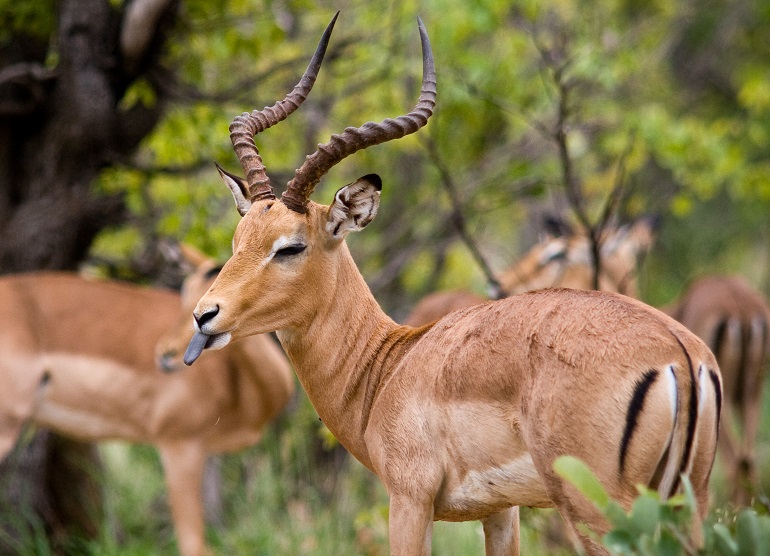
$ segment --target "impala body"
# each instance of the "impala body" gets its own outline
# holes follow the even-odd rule
[[[214,278],[205,274],[214,267],[208,262],[185,281],[183,303],[175,293],[114,282],[91,281],[76,275],[61,273],[37,273],[0,278],[0,315],[6,324],[0,334],[0,393],[0,459],[11,450],[24,423],[30,422],[85,441],[120,440],[153,444],[159,450],[164,469],[172,514],[182,556],[195,556],[205,552],[201,483],[205,460],[211,454],[242,449],[259,441],[263,428],[288,402],[295,388],[290,366],[281,350],[268,336],[254,336],[201,359],[201,367],[178,373],[161,373],[156,366],[154,351],[157,341],[164,370],[181,366],[182,351],[193,333],[188,311]],[[178,323],[184,313],[184,326]]]
[[[761,413],[763,382],[770,354],[770,310],[766,299],[740,276],[703,276],[691,284],[679,300],[661,310],[682,323],[705,342],[715,355],[724,379],[724,409],[719,445],[727,470],[732,501],[739,505],[747,505],[758,483],[755,446]],[[590,259],[588,238],[583,234],[549,234],[499,277],[503,290],[510,294],[554,286],[588,290],[593,288],[593,270]],[[634,273],[637,258],[648,250],[653,240],[653,226],[649,219],[642,219],[629,226],[610,231],[602,245],[601,289],[636,296]],[[417,326],[435,321],[454,310],[484,302],[483,297],[461,290],[430,293],[418,303],[404,323]]]
[[[767,300],[739,276],[706,276],[692,283],[681,298],[666,311],[703,339],[715,354],[724,378],[724,408],[720,441],[720,451],[727,467],[729,482],[732,486],[732,500],[739,505],[748,504],[757,484],[755,443],[761,416],[763,381],[770,354],[770,311]]]
[[[192,364],[205,348],[219,348],[240,337],[276,330],[315,409],[342,444],[382,480],[390,496],[389,535],[392,555],[429,555],[433,520],[483,520],[487,554],[518,554],[518,505],[555,506],[591,554],[605,551],[576,527],[582,521],[599,534],[608,527],[594,506],[552,470],[554,459],[567,454],[583,458],[612,496],[628,507],[640,482],[668,497],[680,487],[680,472],[690,475],[702,519],[708,503],[707,485],[715,451],[721,393],[720,374],[714,357],[700,339],[670,317],[635,300],[609,293],[551,290],[525,294],[456,311],[433,324],[418,328],[397,325],[379,308],[343,241],[349,232],[361,230],[376,216],[382,181],[370,174],[340,189],[329,207],[307,199],[327,169],[357,150],[414,132],[427,123],[435,103],[435,73],[427,35],[420,23],[423,52],[423,88],[417,106],[405,116],[347,129],[308,157],[279,200],[274,195],[252,137],[286,117],[302,103],[316,77],[331,24],[299,85],[282,101],[262,111],[236,117],[230,135],[248,179],[220,171],[242,215],[233,239],[233,254],[194,311],[197,330],[184,359]]]

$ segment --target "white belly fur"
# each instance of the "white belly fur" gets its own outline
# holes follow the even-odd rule
[[[482,470],[471,470],[460,482],[437,501],[436,514],[437,519],[454,520],[464,514],[463,520],[469,519],[468,514],[477,515],[482,517],[514,505],[538,507],[551,507],[552,503],[546,493],[544,485],[534,466],[530,454],[524,454],[514,460],[503,465]]]

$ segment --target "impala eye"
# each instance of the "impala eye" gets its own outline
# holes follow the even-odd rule
[[[306,249],[306,245],[302,244],[294,244],[280,249],[275,252],[275,257],[281,257],[290,256],[298,254],[302,252]]]

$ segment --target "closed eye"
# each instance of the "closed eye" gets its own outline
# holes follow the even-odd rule
[[[280,249],[275,252],[275,257],[284,257],[298,254],[302,252],[306,249],[306,245],[302,244],[293,244]]]

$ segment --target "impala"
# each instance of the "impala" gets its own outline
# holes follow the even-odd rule
[[[558,226],[549,225],[543,238],[520,259],[497,277],[506,296],[544,288],[555,287],[589,290],[594,286],[594,267],[592,263],[590,241],[584,233],[576,232],[561,222]],[[600,251],[601,262],[599,277],[599,289],[637,297],[637,290],[635,272],[638,259],[648,251],[653,242],[655,223],[651,218],[640,218],[630,224],[607,229],[603,235]],[[452,311],[487,301],[484,297],[465,290],[448,290],[428,294],[418,302],[404,323],[413,326],[419,326],[437,320]]]
[[[732,490],[731,496],[734,502],[745,506],[757,483],[755,444],[761,413],[761,400],[764,376],[770,353],[770,309],[766,300],[742,278],[737,276],[707,276],[695,281],[672,307],[666,308],[666,312],[688,327],[707,343],[715,355],[724,378],[724,416],[719,442]]]
[[[662,310],[686,326],[706,343],[715,355],[724,379],[725,405],[719,444],[728,475],[728,482],[732,487],[731,498],[737,505],[746,505],[757,484],[755,444],[760,418],[764,376],[770,353],[770,312],[766,299],[739,276],[706,276],[692,283],[679,300]],[[508,294],[555,286],[587,290],[593,288],[593,268],[590,261],[588,237],[569,232],[548,235],[498,278]],[[651,247],[653,236],[653,223],[648,219],[641,219],[629,226],[609,231],[602,248],[602,272],[601,289],[637,296],[634,274],[636,259]],[[404,323],[417,326],[437,320],[451,311],[486,301],[483,297],[461,290],[430,293],[418,303]]]
[[[332,166],[361,149],[415,132],[427,123],[436,101],[435,69],[425,28],[419,24],[423,53],[423,84],[418,104],[408,115],[345,130],[308,156],[277,200],[252,137],[285,118],[304,101],[317,75],[332,22],[300,82],[286,98],[269,108],[236,117],[229,131],[247,179],[220,170],[242,216],[234,234],[232,255],[193,312],[197,328],[184,359],[190,364],[207,348],[221,348],[240,337],[275,330],[319,416],[350,453],[381,478],[389,494],[389,536],[392,555],[429,554],[433,520],[482,520],[487,554],[518,553],[518,506],[555,506],[590,553],[605,553],[577,524],[582,522],[601,534],[608,526],[596,508],[552,470],[555,458],[567,454],[584,459],[613,497],[629,507],[640,482],[668,497],[678,489],[682,472],[690,476],[702,519],[708,503],[707,484],[715,452],[722,385],[716,361],[702,341],[675,320],[635,300],[614,294],[560,289],[529,293],[456,311],[432,325],[416,328],[397,325],[381,310],[357,268],[344,240],[348,233],[362,229],[376,216],[382,180],[371,173],[338,190],[330,207],[308,200],[315,186]]]
[[[93,281],[66,273],[38,273],[0,278],[0,314],[6,324],[0,334],[0,382],[0,459],[10,452],[24,423],[30,422],[85,441],[120,440],[153,444],[159,450],[167,485],[171,512],[182,556],[197,556],[205,552],[201,483],[205,461],[209,454],[238,450],[257,443],[264,427],[288,402],[294,391],[293,373],[279,346],[267,336],[254,336],[232,344],[228,349],[200,359],[201,367],[182,373],[160,372],[155,365],[153,349],[157,341],[160,366],[167,372],[181,367],[181,355],[193,332],[189,315],[195,303],[212,282],[219,268],[200,256],[195,271],[184,282],[182,300],[173,292],[112,282]]]

